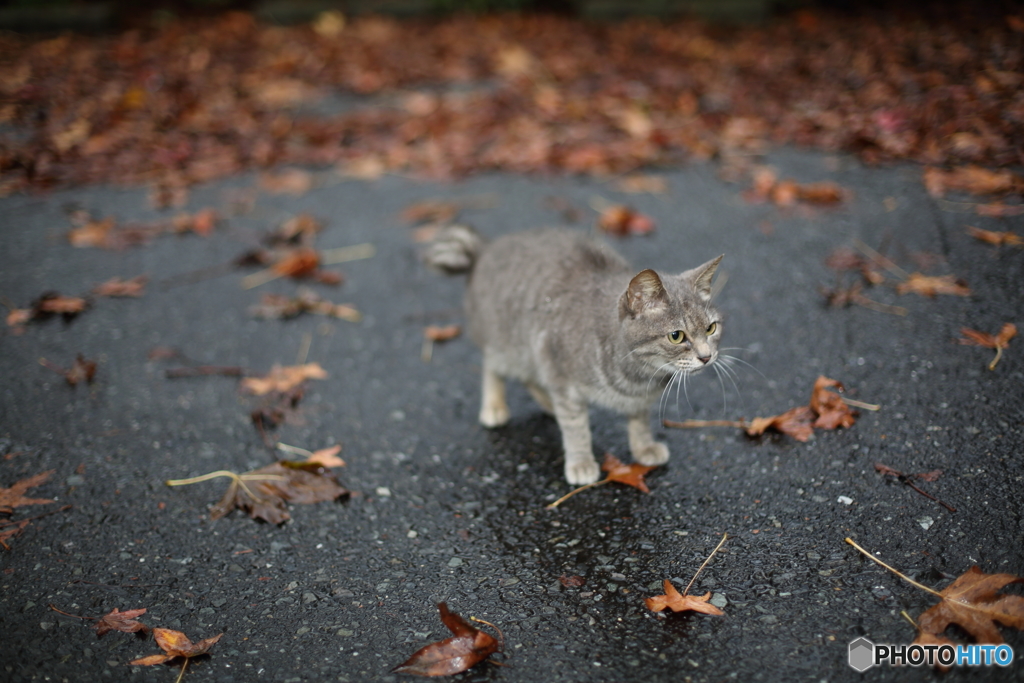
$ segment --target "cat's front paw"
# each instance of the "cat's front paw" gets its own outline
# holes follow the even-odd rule
[[[510,411],[503,401],[500,405],[495,403],[482,405],[479,417],[480,424],[487,428],[496,428],[504,425],[510,420]]]
[[[653,442],[643,447],[632,452],[633,460],[636,462],[646,466],[655,466],[665,464],[669,459],[669,452],[668,448],[665,444],[658,442]]]
[[[568,483],[577,486],[589,484],[597,481],[600,476],[600,468],[593,457],[587,457],[569,460],[568,457],[565,466],[565,476]]]

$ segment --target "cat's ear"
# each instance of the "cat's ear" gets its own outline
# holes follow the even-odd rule
[[[697,294],[705,301],[710,300],[712,291],[711,283],[720,261],[724,258],[724,254],[696,268],[687,271],[682,274],[683,278],[689,280]]]
[[[667,304],[667,294],[660,278],[653,270],[647,269],[642,271],[632,278],[626,291],[623,295],[620,308],[624,309],[624,313],[635,316],[646,311],[662,307]]]

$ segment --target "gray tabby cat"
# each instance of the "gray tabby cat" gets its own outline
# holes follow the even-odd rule
[[[649,268],[634,275],[627,262],[605,244],[575,231],[550,229],[507,235],[486,246],[471,228],[452,226],[430,247],[425,260],[447,272],[470,272],[465,301],[469,335],[483,350],[483,382],[479,423],[489,428],[505,425],[510,416],[505,397],[505,377],[522,381],[542,408],[555,416],[561,431],[565,455],[565,477],[570,484],[581,485],[596,481],[601,473],[592,451],[588,406],[592,404],[619,411],[628,417],[628,439],[634,461],[647,465],[661,465],[670,458],[667,446],[654,440],[650,425],[650,406],[670,383],[716,362],[721,331],[720,315],[711,306],[711,282],[722,256],[681,274],[662,277]]]

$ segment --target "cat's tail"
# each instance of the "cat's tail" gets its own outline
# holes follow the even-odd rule
[[[484,246],[484,240],[471,226],[459,224],[454,224],[441,229],[423,253],[423,260],[429,266],[447,274],[457,274],[471,271]]]

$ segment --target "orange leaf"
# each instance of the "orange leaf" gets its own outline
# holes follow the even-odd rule
[[[222,637],[224,633],[194,643],[182,632],[169,629],[153,628],[153,634],[155,642],[166,654],[162,655],[152,655],[130,662],[131,665],[137,665],[148,666],[162,663],[176,657],[182,657],[189,658],[204,654]]]
[[[856,422],[856,413],[843,401],[841,397],[828,389],[833,388],[842,391],[844,386],[837,381],[820,375],[816,381],[813,389],[809,407],[817,416],[813,424],[814,428],[825,429],[836,429],[840,427],[848,428]]]
[[[968,234],[979,240],[996,246],[1009,245],[1024,245],[1024,239],[1014,233],[1006,231],[991,231],[969,226],[967,230]]]
[[[1011,323],[1004,323],[1000,331],[997,335],[982,332],[969,328],[961,328],[961,333],[965,336],[958,341],[965,345],[974,345],[989,348],[1004,348],[1008,347],[1009,340],[1016,336],[1017,330],[1016,326]]]
[[[96,296],[115,297],[142,297],[147,279],[144,274],[131,279],[125,280],[119,277],[115,277],[94,287],[92,291]]]
[[[342,447],[339,443],[337,445],[315,451],[307,458],[307,462],[314,462],[325,467],[342,467],[346,465],[345,461],[336,455],[341,451]]]
[[[241,389],[254,395],[265,395],[272,391],[283,392],[289,391],[308,379],[324,379],[328,376],[326,371],[317,363],[309,363],[304,365],[292,366],[274,366],[269,374],[263,377],[251,377],[241,380]]]
[[[140,631],[148,631],[149,628],[134,618],[146,613],[147,609],[143,608],[120,612],[116,607],[112,611],[98,620],[94,627],[97,633],[97,637],[101,637],[111,630],[115,630],[127,633],[132,633]]]
[[[643,479],[646,474],[657,466],[647,466],[636,463],[624,464],[620,460],[610,453],[606,453],[601,469],[607,472],[606,480],[622,483],[637,488],[646,493],[651,492]]]
[[[436,342],[441,342],[453,339],[461,334],[461,329],[459,325],[441,326],[430,325],[424,328],[424,335],[426,339]]]
[[[915,293],[924,296],[933,297],[939,294],[944,294],[960,296],[969,296],[971,292],[966,283],[952,275],[936,276],[927,276],[917,272],[909,275],[908,279],[897,286],[897,294]]]
[[[664,585],[665,594],[644,599],[646,605],[651,611],[660,612],[667,607],[675,612],[686,611],[694,611],[712,615],[720,615],[724,614],[719,608],[709,602],[711,595],[710,591],[701,597],[681,594],[674,587],[670,581],[666,579]]]
[[[984,574],[977,565],[972,567],[941,592],[942,601],[919,616],[918,625],[921,631],[940,637],[949,625],[955,623],[969,633],[980,644],[1002,644],[1004,641],[995,622],[1018,629],[1024,629],[1024,596],[997,593],[1008,584],[1024,583],[1024,579],[1011,574]]]
[[[27,490],[43,484],[53,474],[54,470],[50,470],[33,476],[23,479],[6,489],[0,488],[0,513],[11,514],[14,508],[29,505],[47,504],[55,501],[48,499],[34,499],[23,497]]]
[[[778,415],[765,418],[753,418],[746,429],[746,433],[750,436],[759,436],[769,429],[773,429],[784,434],[787,434],[800,441],[807,441],[813,433],[812,423],[816,416],[808,406],[798,406]]]

